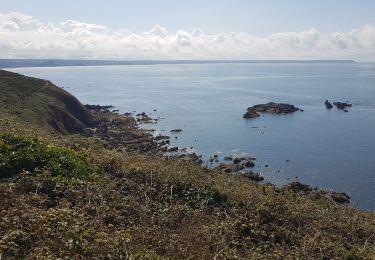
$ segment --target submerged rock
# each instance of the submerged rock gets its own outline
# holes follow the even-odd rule
[[[248,108],[246,113],[242,116],[247,119],[259,117],[261,115],[258,113],[266,113],[281,114],[285,114],[292,113],[297,111],[301,111],[302,112],[303,110],[290,104],[279,103],[269,102],[270,103],[263,104],[259,104]]]
[[[245,157],[240,157],[241,160],[249,161],[253,161],[257,159],[255,157],[247,156],[243,156]]]
[[[174,133],[178,133],[184,131],[181,129],[172,129],[171,132]]]

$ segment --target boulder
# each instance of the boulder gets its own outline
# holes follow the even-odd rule
[[[167,150],[169,152],[177,152],[178,151],[178,147],[172,147]]]
[[[247,172],[249,173],[244,173],[243,175],[244,177],[256,182],[260,182],[264,180],[264,179],[259,173],[251,172]]]
[[[220,163],[215,169],[221,172],[226,173],[236,173],[244,169],[244,166],[239,164],[230,164]]]
[[[234,158],[233,161],[234,164],[239,164],[242,160],[239,158]]]
[[[250,168],[248,167],[253,167],[256,165],[251,161],[246,161],[244,164],[244,166]]]

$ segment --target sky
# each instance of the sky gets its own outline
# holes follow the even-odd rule
[[[40,0],[0,0],[0,58],[68,58],[91,59],[351,59],[369,61],[375,61],[375,1],[371,0],[212,0],[136,0],[131,1],[125,0],[68,0],[62,1]]]

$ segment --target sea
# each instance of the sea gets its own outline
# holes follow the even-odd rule
[[[184,147],[201,155],[208,167],[216,166],[208,162],[210,157],[217,154],[221,163],[224,156],[250,155],[256,157],[255,166],[252,170],[261,174],[267,182],[280,185],[296,180],[316,187],[345,192],[351,196],[353,206],[371,211],[375,211],[375,64],[354,62],[318,62],[314,63],[294,62],[279,63],[271,62],[256,63],[158,64],[138,65],[50,67],[14,68],[10,70],[27,75],[49,80],[73,94],[84,104],[112,105],[122,113],[129,112],[136,114],[143,112],[160,120],[155,124],[142,125],[142,127],[155,129],[156,134],[170,135],[172,146]],[[273,101],[292,104],[305,111],[282,115],[263,114],[260,118],[246,119],[242,117],[248,107]],[[335,108],[328,110],[324,104],[325,100],[347,102],[354,104],[345,112]],[[183,129],[178,133],[171,133],[170,129]]]

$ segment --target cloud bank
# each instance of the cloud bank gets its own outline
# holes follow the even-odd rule
[[[329,34],[323,34],[314,28],[299,32],[283,32],[261,37],[245,33],[237,32],[214,34],[205,34],[203,30],[197,28],[190,32],[181,30],[176,33],[171,33],[161,26],[157,25],[149,31],[141,33],[134,33],[125,29],[115,31],[101,25],[84,23],[72,20],[64,21],[58,24],[43,23],[32,17],[21,13],[12,12],[5,14],[0,13],[0,58],[53,58],[86,59],[351,59],[368,61],[375,60],[375,25],[364,25],[363,27],[346,32],[333,32]]]

